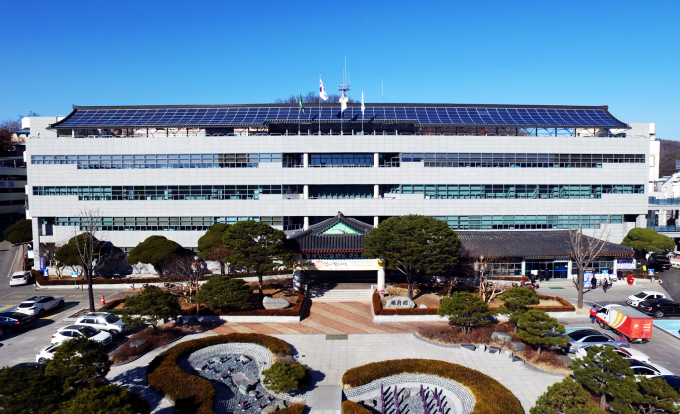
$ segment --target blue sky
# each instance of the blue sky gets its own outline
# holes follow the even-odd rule
[[[624,122],[657,122],[657,137],[680,140],[680,134],[674,124],[680,114],[680,29],[680,2],[676,1],[392,1],[294,2],[272,1],[114,1],[26,2],[0,1],[0,15],[6,16],[0,36],[0,120],[33,111],[46,115],[69,114],[72,105],[193,104],[266,103],[289,95],[317,90],[320,74],[328,90],[334,92],[341,81],[344,56],[353,81],[350,96],[358,99],[363,88],[366,102],[381,102],[381,80],[386,102],[609,105],[611,113]]]

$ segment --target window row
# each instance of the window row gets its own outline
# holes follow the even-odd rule
[[[374,157],[373,153],[323,153],[321,154],[310,154],[310,167],[372,167],[374,163]]]
[[[574,229],[580,226],[587,229],[598,228],[602,225],[607,223],[618,224],[623,222],[623,215],[617,215],[536,215],[534,216],[439,216],[435,218],[445,221],[453,230],[495,230],[540,229]]]
[[[576,185],[562,184],[540,185],[518,185],[514,184],[498,185],[437,185],[432,184],[428,185],[401,185],[401,194],[423,194],[432,199],[549,199],[578,199],[601,198],[602,194],[645,194],[644,185]],[[390,192],[394,192],[393,188]]]
[[[298,221],[293,217],[287,217],[273,216],[266,217],[261,217],[103,217],[97,218],[97,228],[101,231],[206,231],[214,224],[219,223],[234,224],[240,221],[252,220],[266,223],[272,226],[296,227]],[[86,230],[84,226],[88,219],[84,217],[57,217],[54,221],[54,225],[59,226],[76,226],[81,227],[81,230]]]
[[[233,153],[229,154],[151,154],[129,155],[31,155],[31,164],[76,164],[78,169],[153,169],[176,168],[257,168],[259,163],[270,162],[281,162],[281,153]]]
[[[533,168],[550,168],[554,167],[567,168],[601,168],[603,163],[645,163],[645,154],[559,154],[537,153],[402,153],[402,162],[424,162],[424,167],[500,167]]]
[[[33,195],[40,196],[78,196],[79,200],[91,201],[96,200],[258,200],[260,194],[282,194],[282,191],[290,191],[290,186],[274,185],[199,185],[197,186],[128,186],[94,187],[63,186],[53,187],[33,186]],[[293,191],[297,190],[294,185]]]

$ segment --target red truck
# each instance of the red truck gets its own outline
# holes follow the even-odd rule
[[[647,343],[651,339],[653,322],[652,318],[634,309],[614,304],[608,304],[599,309],[595,318],[602,329],[610,329],[615,332],[626,337],[630,342]]]

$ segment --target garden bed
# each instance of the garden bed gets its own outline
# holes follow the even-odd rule
[[[523,342],[514,332],[514,327],[509,323],[497,323],[474,328],[470,334],[465,335],[460,328],[455,326],[427,327],[423,327],[418,330],[416,334],[423,339],[442,345],[483,344],[490,346],[498,347],[504,350],[510,350],[510,344],[502,344],[492,341],[491,336],[493,332],[503,332],[512,335],[512,342]],[[566,368],[567,364],[563,357],[555,351],[546,347],[542,347],[542,351],[540,356],[536,356],[536,351],[532,349],[530,345],[526,344],[526,350],[519,352],[513,352],[531,365],[545,371],[568,375],[571,372]]]
[[[478,371],[460,365],[437,360],[419,359],[404,359],[377,362],[353,368],[345,372],[342,379],[343,389],[348,389],[358,387],[386,377],[403,374],[427,374],[451,380],[464,386],[472,393],[476,400],[472,414],[523,414],[524,410],[515,396],[505,387],[494,379]],[[366,412],[359,409],[364,407],[356,403],[349,404],[346,400],[343,404],[343,412],[361,413]]]
[[[202,348],[225,343],[252,343],[264,346],[272,353],[274,359],[293,355],[290,348],[286,342],[270,336],[259,334],[232,333],[234,334],[219,335],[182,342],[163,352],[154,358],[149,365],[147,371],[147,380],[150,386],[175,401],[175,413],[184,413],[212,414],[216,396],[215,389],[208,379],[186,373],[178,365],[180,359]],[[301,407],[287,407],[297,413],[305,405]]]

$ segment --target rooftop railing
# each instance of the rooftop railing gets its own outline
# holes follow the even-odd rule
[[[680,205],[680,199],[660,199],[653,197],[649,197],[649,204],[656,205]]]
[[[188,133],[158,133],[127,135],[63,135],[55,137],[50,137],[31,135],[30,139],[44,139],[67,138],[90,139],[125,138],[180,138],[203,137],[219,137],[242,136],[343,136],[376,136],[380,135],[387,136],[459,136],[463,137],[476,136],[485,136],[494,137],[499,136],[518,137],[550,137],[541,135],[519,135],[499,133],[500,134],[488,133],[422,133],[396,132],[366,133],[362,134],[355,132],[342,134],[338,133],[302,133],[298,134],[264,133],[230,133],[224,134]],[[607,136],[599,136],[594,138],[641,138],[648,139],[648,137],[639,135],[628,135],[627,137]],[[595,136],[569,135],[559,135],[559,137],[569,137],[592,138]]]

